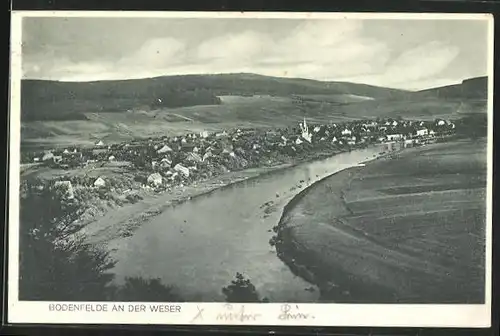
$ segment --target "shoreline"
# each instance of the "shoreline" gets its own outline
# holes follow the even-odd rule
[[[398,290],[392,286],[400,281],[402,276],[415,276],[411,272],[406,275],[400,274],[395,282],[371,281],[369,275],[357,274],[350,269],[347,262],[337,262],[336,256],[341,257],[342,247],[335,247],[324,255],[317,255],[318,249],[306,246],[311,242],[310,238],[328,232],[339,242],[347,240],[354,244],[358,241],[362,241],[369,245],[367,252],[379,253],[375,247],[391,251],[381,241],[373,240],[363,231],[353,226],[341,218],[350,211],[344,201],[341,188],[358,174],[355,166],[343,169],[316,182],[295,196],[285,207],[278,223],[274,230],[276,234],[276,246],[277,256],[290,268],[291,272],[316,286],[320,289],[320,302],[333,302],[366,303],[366,298],[370,297],[374,302],[385,303],[400,302]],[[331,193],[328,200],[330,208],[334,208],[335,216],[330,211],[327,223],[324,217],[319,217],[317,222],[300,221],[296,224],[293,219],[295,215],[294,211],[301,213],[302,202],[309,193],[321,188],[322,183],[326,183],[327,192]],[[393,153],[397,155],[404,152],[405,157],[420,147],[415,147],[387,153],[379,157],[363,162],[367,166],[373,163],[387,161]],[[421,260],[411,259],[395,249],[394,254],[388,258],[394,261],[402,257],[416,265],[420,264]],[[304,228],[310,224],[318,226],[313,233],[305,231],[312,229]],[[410,295],[405,300],[423,300],[417,295]],[[360,257],[359,252],[352,252],[355,256]],[[351,288],[356,290],[356,293],[350,293]],[[331,269],[337,270],[332,276]],[[430,276],[422,273],[424,277]]]
[[[290,230],[293,229],[287,222],[291,212],[308,194],[327,180],[336,176],[340,176],[348,174],[355,169],[361,167],[357,165],[344,168],[313,183],[293,197],[284,207],[282,214],[277,224],[273,229],[275,233],[276,242],[275,247],[277,252],[277,256],[290,270],[293,274],[303,279],[319,289],[320,293],[319,302],[323,302],[321,298],[324,291],[331,292],[333,288],[335,290],[339,286],[321,277],[321,276],[309,269],[303,264],[300,263],[301,255],[307,254],[305,248],[298,243],[292,236]],[[381,154],[374,158],[358,163],[359,164],[368,165],[375,162],[386,160],[392,155],[410,150],[413,148],[404,148]],[[335,294],[342,296],[346,293],[340,292]],[[312,268],[320,268],[321,266],[312,265]],[[331,303],[331,300],[326,301]]]
[[[327,159],[342,153],[347,152],[347,150],[333,150],[330,152],[321,152],[308,155],[289,163],[283,163],[265,167],[256,167],[243,170],[235,171],[213,177],[207,180],[198,181],[181,189],[177,188],[154,195],[149,196],[137,203],[124,206],[109,211],[102,216],[86,225],[79,234],[83,234],[87,242],[95,244],[106,244],[114,240],[125,239],[131,237],[138,228],[145,222],[150,220],[159,215],[168,208],[177,206],[191,200],[201,197],[207,196],[215,192],[220,191],[233,186],[239,183],[279,172],[286,169],[310,162]],[[103,223],[108,219],[116,218],[117,212],[122,216],[121,220],[113,220],[113,224]],[[124,216],[127,212],[132,216]]]

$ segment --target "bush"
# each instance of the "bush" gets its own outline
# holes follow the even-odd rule
[[[74,223],[84,211],[77,203],[64,201],[51,188],[45,188],[41,191],[29,186],[27,192],[21,197],[20,214],[20,243],[19,296],[20,300],[56,300],[89,301],[107,299],[108,287],[113,276],[105,272],[115,265],[109,257],[108,253],[85,243],[81,238],[66,239],[80,230],[80,226]]]
[[[113,274],[109,272],[114,266],[115,262],[109,257],[109,253],[99,247],[84,243],[83,237],[75,238],[75,234],[81,229],[80,225],[75,224],[84,210],[78,203],[65,201],[52,189],[46,187],[41,190],[23,182],[20,211],[19,300],[75,301],[158,301],[177,302],[181,301],[179,296],[173,292],[172,287],[162,285],[158,279],[146,280],[139,278],[127,278],[123,286],[112,286]]]
[[[159,279],[144,279],[137,277],[126,277],[124,285],[116,288],[114,295],[114,300],[119,301],[134,301],[157,302],[182,302],[180,296],[174,292],[174,288],[171,286],[166,286],[161,283]]]
[[[137,194],[130,194],[126,196],[126,200],[133,204],[137,203],[138,201],[143,199],[142,196],[141,196]]]
[[[236,279],[230,282],[231,284],[223,288],[222,291],[226,298],[226,302],[237,303],[262,302],[267,302],[269,301],[265,298],[261,301],[254,285],[240,273],[236,273]]]

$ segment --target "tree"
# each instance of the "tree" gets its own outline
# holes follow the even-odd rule
[[[40,182],[33,184],[23,183],[20,202],[20,241],[19,296],[20,300],[81,301],[157,301],[178,302],[182,299],[174,293],[172,287],[163,285],[158,279],[126,278],[123,286],[112,285],[114,275],[109,271],[114,267],[115,263],[104,248],[85,243],[84,237],[77,237],[82,225],[75,224],[85,209],[78,202],[65,200],[62,194],[46,185],[41,188]]]
[[[250,302],[267,302],[269,301],[265,298],[261,301],[254,285],[239,272],[236,275],[236,279],[231,281],[231,284],[221,290],[226,297],[226,301],[229,302],[247,303]]]
[[[126,277],[124,284],[116,289],[114,297],[114,301],[135,301],[158,302],[181,302],[182,300],[178,294],[174,292],[174,288],[171,286],[166,286],[161,283],[159,279],[144,279],[137,277]]]
[[[59,300],[82,301],[104,300],[108,299],[108,288],[113,276],[106,272],[114,266],[107,252],[94,246],[84,243],[83,238],[79,238],[75,235],[81,227],[75,223],[84,210],[79,204],[64,199],[56,190],[46,186],[40,189],[26,184],[20,202],[20,217],[19,296],[21,300]]]

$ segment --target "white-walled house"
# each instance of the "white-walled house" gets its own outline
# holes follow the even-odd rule
[[[401,134],[387,134],[386,136],[389,141],[395,141],[403,139],[403,135]]]
[[[168,145],[164,145],[162,148],[157,151],[157,153],[161,154],[162,153],[172,152],[173,151],[172,148],[171,149]]]
[[[106,184],[105,180],[102,178],[101,177],[97,178],[94,182],[94,186],[97,187],[104,187]]]
[[[347,129],[342,130],[341,134],[344,135],[351,135],[352,133],[352,131],[346,128]]]
[[[416,135],[419,136],[425,136],[429,134],[429,130],[426,128],[421,128],[423,129],[419,129],[416,131]]]
[[[190,173],[189,169],[180,164],[176,164],[178,165],[175,165],[174,170],[181,173],[186,177],[189,177]]]
[[[42,158],[42,162],[43,161],[53,160],[54,156],[54,154],[50,152],[47,153],[46,152]]]

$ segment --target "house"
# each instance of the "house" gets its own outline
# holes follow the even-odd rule
[[[95,146],[104,146],[104,144],[102,140],[97,141],[95,142]]]
[[[186,177],[189,177],[190,173],[189,169],[185,167],[180,164],[178,164],[174,166],[174,170],[181,173]]]
[[[50,152],[47,153],[46,152],[42,158],[42,162],[43,161],[53,160],[54,156],[54,154]]]
[[[221,132],[219,132],[214,135],[218,138],[225,137],[229,136],[227,135],[229,134],[225,131]]]
[[[102,178],[100,177],[95,180],[93,185],[96,187],[104,187],[106,184],[105,180]]]
[[[173,151],[172,148],[171,148],[167,145],[165,145],[156,152],[160,154],[163,153],[171,152]]]
[[[403,135],[401,134],[387,134],[386,136],[389,141],[395,141],[403,139]]]
[[[347,129],[342,130],[341,133],[343,136],[347,135],[351,135],[352,133],[352,131],[346,128]]]
[[[159,173],[154,173],[150,175],[149,175],[147,179],[147,183],[152,186],[154,187],[158,187],[161,186],[163,178],[162,177]]]
[[[116,159],[114,155],[110,155],[112,156],[109,156],[108,160],[110,161],[114,161]]]
[[[421,129],[417,129],[416,134],[418,136],[425,136],[429,134],[429,130],[427,128],[423,128]]]
[[[165,158],[161,159],[160,164],[165,167],[166,166],[170,167],[171,164],[172,166],[172,160],[169,158],[167,157],[163,157]]]
[[[186,160],[192,162],[202,162],[203,160],[201,156],[196,153],[192,152],[187,154]]]
[[[62,156],[60,155],[54,155],[53,157],[53,161],[56,163],[60,163],[62,160]]]
[[[203,131],[201,132],[200,133],[200,137],[205,138],[203,139],[208,138],[209,134],[208,131]]]
[[[170,166],[172,164],[172,160],[167,157],[164,157],[161,161],[161,165],[164,166]]]
[[[207,160],[209,158],[213,156],[211,151],[207,151],[203,156],[202,160],[203,162]]]

